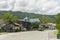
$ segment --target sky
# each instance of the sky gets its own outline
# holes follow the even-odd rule
[[[7,10],[18,11],[29,12],[39,14],[45,14],[50,15],[54,15],[60,12],[60,0],[0,0],[0,10]]]

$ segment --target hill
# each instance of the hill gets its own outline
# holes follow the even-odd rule
[[[56,17],[56,15],[44,15],[31,13],[24,12],[18,11],[13,11],[12,14],[17,16],[19,19],[22,18],[26,17],[27,16],[30,18],[39,18],[42,24],[43,23],[51,22],[55,23]],[[7,11],[0,11],[0,19],[2,14],[3,16],[3,14],[9,12]]]

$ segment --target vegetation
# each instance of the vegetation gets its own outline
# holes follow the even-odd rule
[[[56,19],[56,27],[60,34],[60,13],[58,13]]]
[[[16,16],[20,19],[21,18],[23,18],[27,16],[30,18],[39,18],[41,22],[42,23],[53,22],[54,24],[56,20],[56,16],[54,15],[44,15],[31,13],[23,12],[17,11],[13,11],[12,14]],[[0,16],[3,15],[3,14],[9,12],[7,11],[0,11]]]
[[[43,24],[47,23],[47,22],[52,22],[55,23],[56,20],[56,16],[55,15],[41,15],[41,14],[27,13],[27,12],[14,11],[12,12],[12,11],[0,11],[0,16],[2,20],[5,22],[6,25],[6,27],[8,27],[8,28],[7,28],[6,29],[4,28],[4,30],[2,29],[4,31],[5,30],[5,31],[9,31],[8,29],[9,27],[11,27],[12,24],[11,24],[11,22],[17,22],[18,21],[18,19],[21,19],[22,18],[23,19],[24,17],[28,16],[29,18],[39,18],[40,19],[40,23],[37,22],[32,23],[33,29],[38,29],[39,25],[41,22]],[[12,28],[10,28],[10,33],[11,31],[14,31]],[[18,29],[16,31],[20,31]],[[8,25],[9,24],[9,25]],[[59,25],[60,26],[60,25]],[[5,26],[4,26],[5,27]],[[15,26],[14,26],[15,27]]]
[[[12,12],[11,13],[10,11],[5,13],[1,16],[1,20],[4,22],[2,24],[0,21],[1,25],[0,23],[1,28],[0,26],[0,32],[13,32],[13,28],[15,24],[13,24],[18,22],[18,20],[17,16],[13,15]],[[4,26],[2,25],[5,24]],[[2,28],[2,26],[3,26],[3,27]],[[12,27],[11,28],[11,26],[12,26]],[[17,29],[16,28],[16,30],[17,30]]]
[[[39,28],[39,23],[37,22],[32,23],[30,24],[34,27],[32,28],[35,29],[35,30]]]
[[[8,13],[4,13],[1,18],[3,21],[7,22],[12,21],[13,22],[17,22],[18,20],[17,16],[15,16],[10,12],[6,12]]]

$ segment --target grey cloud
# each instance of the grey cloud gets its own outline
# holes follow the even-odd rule
[[[5,2],[5,4],[0,4],[0,9],[4,9],[8,8],[8,6]]]
[[[60,8],[60,0],[34,0],[32,1],[32,0],[30,0],[30,2],[28,0],[22,0],[22,1],[16,0],[17,2],[15,3],[16,5],[14,5],[14,1],[12,2],[12,0],[10,2],[12,3],[9,3],[7,6],[6,4],[0,4],[0,8],[3,8],[3,9],[6,8],[6,9],[12,6],[13,7],[14,6],[14,9],[13,10],[17,10],[17,11],[36,12],[36,13],[50,14],[51,13],[55,14],[57,12],[59,11],[55,9],[56,8],[59,6],[59,8]],[[53,11],[54,9],[55,11]],[[33,1],[35,1],[33,2]],[[9,6],[9,5],[11,5]],[[9,2],[9,1],[8,1]],[[19,2],[18,1],[19,1]],[[44,2],[43,1],[44,1]],[[28,2],[29,2],[29,3]],[[60,9],[59,10],[60,10]]]
[[[25,7],[29,4],[27,2],[23,1],[22,1],[18,4],[22,7]]]
[[[8,5],[2,5],[4,6],[0,6],[1,9],[5,9],[8,8]]]

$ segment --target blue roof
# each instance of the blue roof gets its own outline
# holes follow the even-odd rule
[[[39,18],[31,18],[31,19],[28,17],[23,18],[25,19],[19,19],[19,21],[23,21],[32,22],[40,22]]]
[[[24,19],[27,23],[28,22],[30,21],[29,17],[25,17]]]
[[[37,18],[32,18],[34,19],[30,19],[30,22],[39,22],[41,21]]]
[[[29,19],[29,17],[25,17],[24,19]]]

